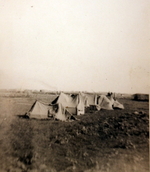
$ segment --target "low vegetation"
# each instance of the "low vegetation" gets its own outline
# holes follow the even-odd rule
[[[5,111],[5,105],[1,110],[1,116],[0,133],[1,137],[0,142],[0,153],[1,155],[0,168],[2,172],[54,172],[117,172],[149,172],[148,145],[149,129],[148,102],[137,102],[132,100],[124,99],[118,100],[125,105],[125,110],[120,110],[108,111],[104,110],[97,112],[89,112],[82,116],[79,116],[77,121],[69,122],[65,122],[50,120],[38,120],[21,118],[17,116],[26,111],[31,106],[25,107],[24,103],[17,107],[17,102],[28,102],[29,104],[33,102],[33,100],[17,99],[12,98],[6,101],[3,97],[0,102],[1,108],[5,101],[10,105],[10,111]]]

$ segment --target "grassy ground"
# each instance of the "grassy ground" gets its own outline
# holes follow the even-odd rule
[[[124,104],[126,110],[120,110],[108,111],[104,110],[97,112],[86,113],[85,115],[77,117],[81,120],[70,122],[65,122],[49,120],[31,120],[17,117],[17,115],[25,113],[30,107],[34,101],[34,99],[28,98],[0,98],[0,152],[1,156],[0,167],[0,171],[13,172],[77,172],[145,172],[149,172],[149,145],[148,141],[149,135],[149,111],[148,102],[139,102],[126,99],[121,99],[120,102]],[[134,114],[135,111],[140,112],[139,114]]]

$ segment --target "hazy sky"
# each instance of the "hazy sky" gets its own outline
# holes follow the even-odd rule
[[[150,15],[149,11],[150,7],[149,0],[28,0],[24,1],[16,0],[0,0],[0,88],[37,89],[55,90],[104,91],[112,91],[126,93],[134,93],[138,92],[145,93],[149,93],[149,76],[150,34],[149,29]]]

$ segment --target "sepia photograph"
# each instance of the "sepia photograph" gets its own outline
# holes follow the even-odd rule
[[[150,54],[150,0],[98,0],[28,0],[24,1],[16,0],[0,0],[0,172],[149,172],[149,98],[150,82],[149,77],[150,62],[149,58]]]

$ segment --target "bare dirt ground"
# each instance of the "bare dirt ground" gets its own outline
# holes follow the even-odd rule
[[[65,122],[50,120],[39,120],[19,118],[17,115],[21,115],[28,111],[35,100],[35,98],[22,97],[18,98],[0,97],[0,155],[1,159],[0,164],[0,172],[80,172],[149,172],[149,102],[140,102],[127,99],[120,99],[119,101],[124,104],[126,110],[118,110],[110,111],[102,110],[98,112],[87,111],[85,115],[78,117],[80,121]],[[41,100],[50,102],[55,97],[47,97],[47,99],[41,98]],[[139,113],[134,114],[135,111]]]

